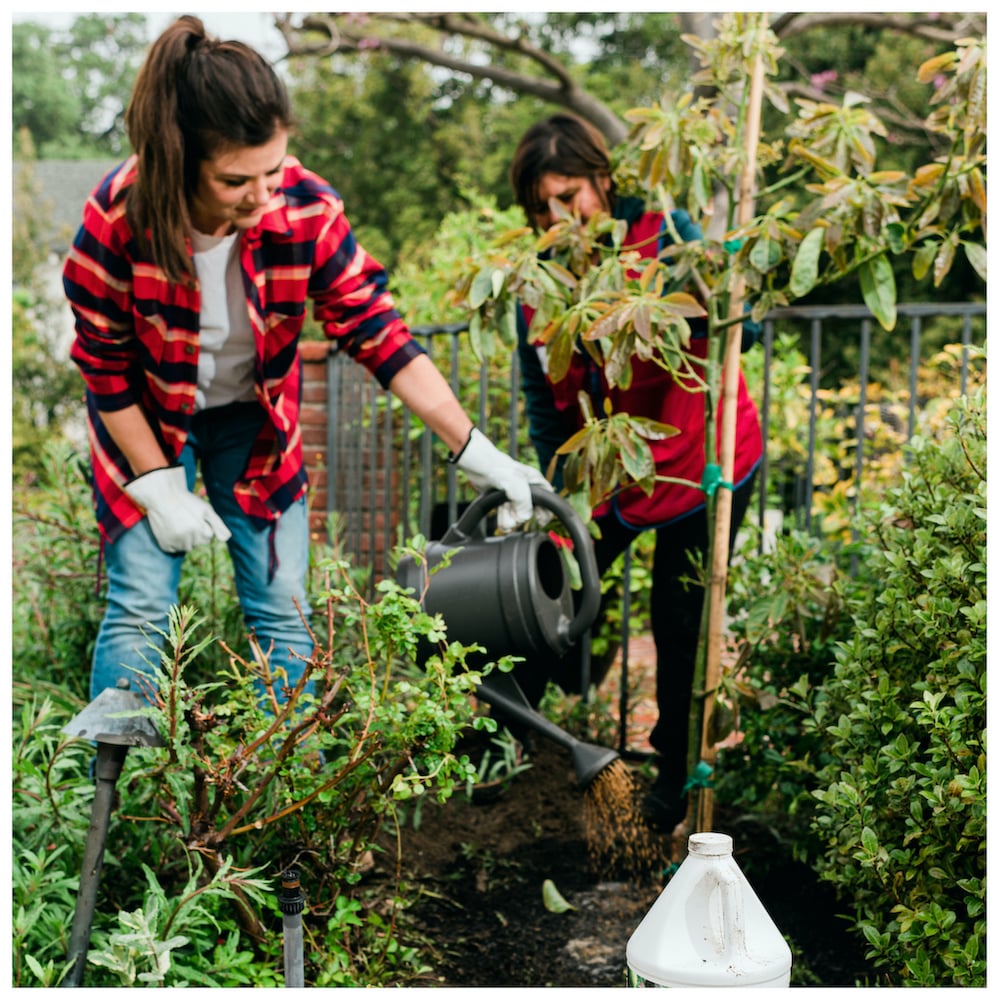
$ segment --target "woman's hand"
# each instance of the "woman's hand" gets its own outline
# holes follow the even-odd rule
[[[458,456],[451,460],[462,470],[475,488],[480,491],[492,488],[503,491],[509,500],[497,510],[497,527],[502,532],[510,531],[531,518],[533,511],[531,486],[535,485],[551,490],[552,486],[536,468],[516,461],[498,449],[477,429],[473,428],[466,444]]]

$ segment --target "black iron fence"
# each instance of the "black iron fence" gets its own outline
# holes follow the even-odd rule
[[[899,305],[897,329],[887,336],[864,306],[823,306],[777,309],[765,319],[762,343],[746,356],[746,368],[758,370],[750,390],[756,394],[768,447],[760,473],[755,515],[762,529],[776,531],[789,522],[807,531],[819,531],[816,498],[836,492],[856,509],[867,464],[885,459],[886,450],[899,452],[916,430],[931,393],[963,394],[978,371],[971,348],[985,341],[985,303]],[[327,367],[327,492],[333,536],[341,552],[357,565],[371,566],[373,580],[391,575],[390,555],[395,546],[419,533],[434,539],[456,518],[461,503],[474,495],[443,457],[441,445],[395,400],[354,363],[331,352]],[[476,366],[463,339],[464,323],[413,328],[432,357],[446,369],[453,389],[483,429],[513,456],[532,461],[518,393],[519,377],[516,352],[498,362]],[[776,360],[793,337],[803,362],[791,373],[795,384],[780,387],[787,397],[776,402]],[[920,374],[928,366],[943,374],[929,389],[921,386]],[[945,344],[952,345],[948,371],[939,362]],[[796,411],[788,416],[789,391]]]
[[[797,527],[814,531],[814,497],[823,484],[818,481],[819,425],[824,405],[824,393],[831,395],[829,385],[824,391],[824,362],[833,353],[842,360],[845,333],[855,339],[848,357],[857,360],[853,370],[834,369],[831,376],[837,386],[850,385],[857,395],[840,400],[841,407],[850,406],[851,413],[845,414],[853,437],[853,467],[848,471],[854,512],[863,496],[860,485],[874,449],[863,446],[875,435],[879,424],[891,423],[894,434],[880,445],[883,449],[894,444],[900,449],[917,432],[920,409],[930,401],[918,378],[922,365],[930,362],[939,345],[947,343],[958,347],[953,378],[940,381],[930,390],[964,395],[973,373],[971,347],[983,343],[985,335],[985,303],[954,303],[950,304],[906,304],[897,308],[898,326],[890,336],[884,333],[864,306],[805,307],[776,310],[765,320],[760,404],[764,439],[770,442],[773,419],[771,369],[777,331],[790,328],[800,333],[807,347],[808,389],[805,399],[808,419],[804,444],[804,468],[785,507]],[[762,522],[769,505],[773,483],[771,449],[767,449],[760,473],[758,515]],[[873,366],[873,334],[883,340],[883,348]],[[839,341],[831,352],[831,328]],[[895,383],[896,391],[888,391],[887,381]],[[926,335],[929,325],[935,330],[933,338]]]

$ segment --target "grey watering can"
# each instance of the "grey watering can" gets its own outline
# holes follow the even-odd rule
[[[483,646],[490,656],[514,655],[529,656],[555,663],[589,630],[599,612],[601,596],[600,580],[589,534],[570,504],[553,492],[532,487],[533,503],[555,514],[569,530],[581,577],[581,599],[574,611],[573,592],[558,548],[547,532],[521,532],[485,538],[478,531],[487,514],[507,499],[501,490],[480,494],[438,542],[430,542],[425,549],[426,567],[411,557],[399,561],[397,581],[422,596],[423,607],[430,613],[440,613],[447,626],[448,639]],[[619,756],[615,751],[578,740],[536,712],[513,676],[495,671],[476,687],[477,696],[502,713],[570,750],[579,787],[586,787]],[[450,558],[446,566],[440,565],[447,554]]]
[[[554,514],[568,529],[581,576],[581,599],[575,611],[572,590],[558,547],[546,531],[522,532],[483,538],[478,530],[488,514],[507,499],[501,490],[480,493],[439,541],[428,543],[425,552],[427,567],[411,557],[399,561],[396,581],[420,595],[426,612],[441,614],[447,626],[449,640],[482,645],[491,656],[548,654],[558,659],[590,628],[598,613],[601,597],[600,581],[589,533],[569,503],[555,493],[532,486],[533,504]],[[436,569],[442,561],[446,554],[450,556],[449,564]]]

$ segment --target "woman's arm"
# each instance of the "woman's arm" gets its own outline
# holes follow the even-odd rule
[[[170,465],[154,433],[142,408],[137,403],[120,410],[101,412],[101,420],[109,435],[125,457],[131,468],[133,477],[138,477],[149,471]]]
[[[472,422],[459,403],[446,380],[426,354],[413,357],[390,381],[389,388],[416,416],[440,438],[453,454],[459,453],[468,441],[473,426]]]
[[[501,504],[496,513],[499,531],[511,530],[531,518],[533,510],[532,486],[551,490],[550,485],[538,469],[516,461],[490,443],[465,413],[448,384],[427,355],[421,354],[410,361],[390,380],[389,389],[447,445],[451,452],[453,461],[477,490],[496,489],[506,494],[507,502]]]

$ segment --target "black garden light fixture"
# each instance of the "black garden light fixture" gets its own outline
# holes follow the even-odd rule
[[[62,986],[77,987],[81,984],[89,942],[115,789],[129,747],[162,747],[163,740],[149,719],[140,712],[149,704],[141,695],[131,690],[128,680],[122,678],[116,688],[106,688],[63,728],[67,736],[91,740],[96,743],[95,791],[83,862],[79,892],[70,938],[68,957],[73,964]]]

